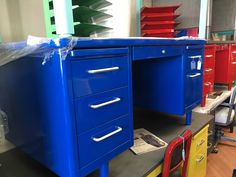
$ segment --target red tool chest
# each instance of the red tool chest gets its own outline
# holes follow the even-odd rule
[[[236,44],[220,44],[218,45],[217,46],[216,52],[216,56],[215,73],[216,71],[215,78],[215,83],[227,84],[228,86],[228,90],[231,90],[233,81],[236,80]]]
[[[204,64],[203,81],[203,88],[202,94],[203,96],[201,106],[204,107],[206,103],[206,97],[210,92],[214,91],[215,72],[215,61],[216,49],[216,45],[214,44],[207,44],[209,45],[205,45],[204,54]]]
[[[181,6],[179,5],[175,5],[177,6],[173,6],[153,7],[144,7],[141,11],[141,32],[142,36],[147,37],[170,37],[168,38],[174,37],[174,30],[175,26],[179,24],[178,22],[175,22],[175,18],[176,18],[181,14],[175,14],[175,10]]]

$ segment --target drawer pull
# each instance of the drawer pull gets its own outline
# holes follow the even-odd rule
[[[94,74],[106,72],[111,72],[112,71],[119,70],[119,67],[110,67],[112,68],[107,68],[92,70],[88,70],[89,75],[90,74]]]
[[[195,56],[189,56],[188,58],[192,59],[201,58],[203,57],[201,55],[197,55]]]
[[[206,86],[208,86],[212,85],[211,82],[208,82],[203,84]]]
[[[210,67],[209,69],[205,69],[206,72],[211,72],[212,70]]]
[[[102,141],[120,132],[123,130],[122,128],[118,126],[119,127],[115,127],[118,128],[116,130],[109,133],[103,136],[98,138],[94,137],[92,139],[93,141],[98,142]]]
[[[205,144],[205,140],[203,138],[197,145],[197,147],[201,146],[204,142]]]
[[[204,57],[209,58],[213,57],[213,55],[207,55]]]
[[[188,77],[193,78],[200,76],[201,76],[201,73],[196,73],[198,74],[188,75]]]
[[[203,160],[204,160],[205,157],[203,156],[205,155],[201,155],[199,159],[196,160],[197,163],[199,163]]]
[[[234,54],[236,54],[236,51],[231,52]]]
[[[100,104],[92,105],[94,104],[90,105],[91,108],[96,109],[103,107],[108,105],[113,104],[120,101],[122,99],[120,98],[116,98],[114,99]]]
[[[233,62],[231,63],[235,65],[236,63],[236,62]]]

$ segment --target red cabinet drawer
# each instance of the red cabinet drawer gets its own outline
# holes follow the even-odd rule
[[[236,61],[232,61],[231,64],[231,75],[232,81],[236,80]]]
[[[233,61],[236,61],[236,44],[231,44],[231,58],[232,56],[231,60]]]
[[[203,85],[203,96],[205,96],[206,95],[214,90],[214,84],[210,82],[204,82]]]

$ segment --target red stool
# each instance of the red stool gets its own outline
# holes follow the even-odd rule
[[[162,173],[162,177],[169,177],[171,173],[175,172],[179,167],[182,167],[182,177],[186,177],[187,169],[188,162],[189,158],[190,149],[192,137],[192,131],[188,129],[179,137],[178,137],[171,141],[166,150],[164,160],[163,168]],[[184,147],[185,157],[183,161],[182,151]]]

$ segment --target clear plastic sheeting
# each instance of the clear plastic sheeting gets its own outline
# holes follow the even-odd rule
[[[0,108],[0,145],[4,145],[5,143],[5,136],[9,131],[8,122],[8,118],[5,112],[3,112]]]
[[[78,40],[78,38],[68,37],[70,38],[59,38],[53,39],[36,37],[32,36],[28,36],[27,42],[20,42],[12,43],[0,44],[0,66],[4,65],[10,62],[14,61],[23,57],[26,56],[40,57],[43,58],[42,62],[43,66],[57,51],[61,56],[61,59],[65,59],[69,51],[74,48]]]

